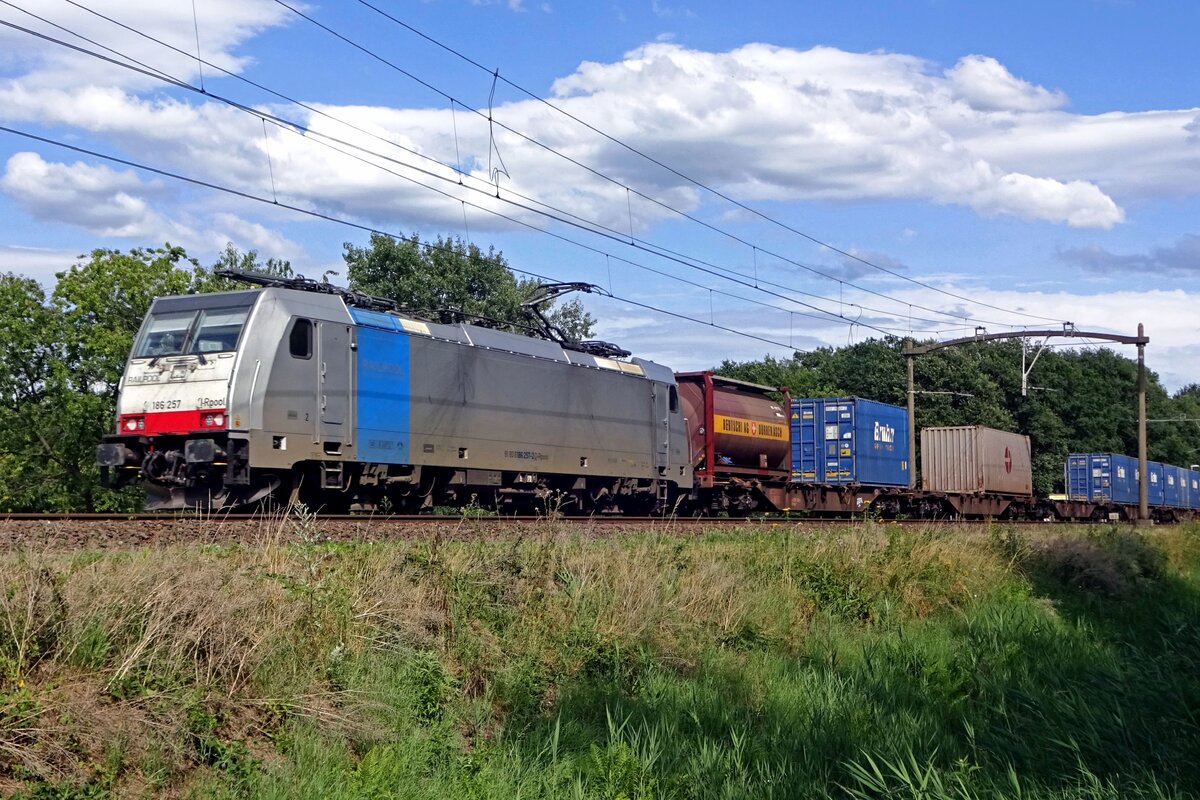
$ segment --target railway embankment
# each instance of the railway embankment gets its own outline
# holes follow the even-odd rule
[[[347,533],[310,517],[272,520],[253,532],[88,546],[39,546],[33,537],[0,552],[0,793],[28,797],[195,797],[994,798],[1170,798],[1194,796],[1200,783],[1200,528],[905,526],[877,522],[815,527],[764,522],[687,532],[626,528],[601,535],[547,521],[484,534],[466,525],[429,528],[402,538]]]

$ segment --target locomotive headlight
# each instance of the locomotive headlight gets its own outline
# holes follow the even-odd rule
[[[135,431],[137,428],[137,420],[133,418],[130,418],[125,421],[125,426],[126,430],[131,431]]]
[[[200,423],[202,428],[220,428],[224,427],[226,419],[223,412],[209,412],[207,413],[202,413],[200,417]]]
[[[140,431],[145,429],[145,417],[138,417],[136,421],[137,423],[137,427]]]
[[[124,418],[120,426],[127,432],[133,432],[145,429],[145,418],[141,416],[130,416]]]

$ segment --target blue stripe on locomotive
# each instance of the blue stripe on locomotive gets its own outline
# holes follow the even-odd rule
[[[395,317],[352,307],[351,314],[359,326],[357,333],[357,439],[359,460],[374,463],[411,463],[410,440],[410,336],[397,330]]]
[[[792,481],[829,485],[859,484],[866,486],[909,486],[909,467],[907,410],[901,407],[855,397],[813,398],[792,401],[791,410],[792,442]]]

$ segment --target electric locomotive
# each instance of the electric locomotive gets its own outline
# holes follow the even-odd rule
[[[329,511],[376,509],[410,514],[436,505],[480,505],[514,513],[535,511],[653,513],[692,489],[693,474],[678,387],[670,369],[647,360],[612,357],[610,350],[533,338],[471,324],[435,322],[399,312],[387,302],[300,278],[255,280],[259,289],[156,299],[138,333],[120,385],[116,428],[98,447],[97,460],[112,485],[143,484],[149,509],[239,507],[272,498],[280,502],[295,500]]]

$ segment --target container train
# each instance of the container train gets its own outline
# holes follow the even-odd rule
[[[120,386],[115,429],[97,448],[97,462],[110,485],[142,484],[149,509],[228,508],[297,501],[329,511],[374,510],[402,513],[474,504],[506,513],[630,514],[792,512],[818,515],[870,513],[882,516],[1060,518],[1131,516],[1127,482],[1083,479],[1083,471],[1105,470],[1099,461],[1066,465],[1068,498],[1055,501],[1032,494],[1029,438],[981,427],[925,428],[921,438],[923,477],[921,489],[910,488],[913,467],[904,409],[859,398],[792,399],[783,391],[702,372],[682,373],[595,343],[566,344],[459,322],[441,323],[400,312],[389,302],[301,279],[257,279],[257,289],[156,299],[138,332]],[[1200,473],[1163,468],[1150,474],[1176,488],[1153,505],[1158,519],[1192,515],[1200,501]]]

